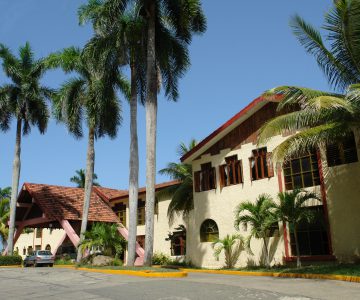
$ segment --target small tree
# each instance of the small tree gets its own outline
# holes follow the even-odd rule
[[[84,253],[86,249],[90,249],[94,247],[102,249],[103,253],[106,255],[112,256],[116,258],[120,257],[126,247],[126,242],[124,238],[118,233],[118,224],[98,223],[94,223],[91,230],[85,232],[85,239],[81,242],[80,247],[81,251]]]
[[[220,255],[222,251],[224,251],[225,257],[225,268],[231,269],[235,266],[243,249],[244,249],[244,243],[243,239],[239,234],[235,234],[231,235],[227,234],[223,239],[217,239],[214,243],[213,241],[214,255],[215,257],[218,261]]]
[[[274,212],[277,218],[285,224],[288,223],[293,226],[295,242],[296,247],[297,265],[298,268],[301,267],[300,253],[299,249],[299,245],[297,233],[297,228],[300,222],[306,221],[307,222],[312,222],[314,216],[313,212],[305,208],[305,203],[307,200],[314,199],[321,200],[315,193],[308,192],[300,189],[296,189],[288,192],[282,192],[278,194],[279,204],[276,204]]]
[[[263,240],[264,244],[264,248],[266,260],[266,265],[269,269],[270,265],[270,259],[269,254],[267,237],[271,227],[278,220],[272,211],[275,205],[270,195],[264,194],[260,194],[257,199],[255,203],[248,201],[239,204],[236,210],[235,215],[235,229],[239,231],[239,226],[242,224],[249,224],[251,227],[251,231],[248,240],[247,245],[250,251],[250,242],[252,237]]]

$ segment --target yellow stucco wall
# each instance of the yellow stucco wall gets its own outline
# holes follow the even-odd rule
[[[323,164],[329,217],[330,229],[332,241],[333,251],[338,260],[344,262],[348,262],[359,261],[360,257],[360,162],[358,162],[327,168],[326,159],[323,159]],[[356,137],[358,153],[358,158],[360,158],[360,150],[359,133]]]
[[[14,249],[16,250],[18,247],[19,254],[24,258],[26,255],[23,254],[23,249],[25,248],[28,255],[27,250],[29,246],[33,247],[33,251],[35,248],[38,244],[41,248],[43,251],[48,244],[52,247],[51,248],[52,254],[59,242],[65,233],[63,229],[53,229],[52,231],[49,229],[43,229],[42,234],[42,238],[36,238],[36,228],[34,232],[21,234],[18,240],[15,245]]]
[[[224,255],[222,254],[218,262],[214,257],[212,243],[206,242],[200,242],[200,227],[204,220],[211,219],[217,223],[219,230],[219,237],[222,238],[229,234],[238,233],[245,237],[249,234],[250,230],[249,225],[245,232],[242,227],[239,233],[234,227],[234,212],[237,206],[244,201],[255,201],[258,195],[265,193],[271,195],[275,200],[279,189],[278,179],[276,170],[274,177],[251,181],[250,178],[250,167],[249,158],[252,154],[252,150],[259,148],[252,143],[241,145],[240,149],[231,151],[228,149],[223,150],[217,155],[212,156],[208,154],[204,155],[200,159],[193,161],[193,171],[197,171],[201,169],[200,164],[211,162],[216,171],[217,188],[214,190],[194,193],[194,204],[195,208],[191,218],[187,239],[187,260],[198,266],[216,268],[224,266]],[[235,155],[242,160],[244,183],[226,187],[220,190],[219,173],[219,166],[225,163],[225,157]],[[251,249],[254,255],[250,255],[244,250],[241,255],[238,262],[238,266],[244,266],[248,264],[254,264],[258,265],[264,259],[263,252],[263,241],[255,239],[251,240]],[[282,224],[279,224],[280,230],[280,237],[270,238],[270,249],[272,264],[281,264],[284,254],[284,244],[282,232]],[[267,144],[267,151],[270,152],[285,138],[278,136],[271,139]]]
[[[169,224],[167,216],[167,212],[170,201],[170,199],[159,199],[158,206],[158,212],[154,218],[154,252],[160,252],[171,256],[170,241],[164,240],[168,237],[168,233],[171,232],[180,225],[187,226],[181,216],[176,216],[172,224]],[[126,226],[128,229],[129,215],[128,199],[118,201],[126,204]],[[145,235],[145,225],[137,226],[137,235]],[[146,196],[142,195],[138,198],[145,202],[145,197]],[[114,202],[113,205],[114,205],[118,202]]]

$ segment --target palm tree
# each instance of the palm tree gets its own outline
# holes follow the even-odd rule
[[[305,221],[309,223],[314,219],[314,214],[309,210],[305,208],[306,204],[306,201],[313,199],[322,200],[314,193],[313,193],[299,189],[292,190],[294,191],[281,192],[278,194],[279,204],[276,204],[274,213],[278,220],[284,224],[288,223],[293,230],[295,241],[297,261],[297,268],[301,267],[300,255],[298,237],[297,232],[297,228],[300,223]]]
[[[160,170],[158,174],[164,175],[168,175],[171,179],[179,181],[179,184],[168,187],[158,192],[157,193],[157,197],[169,196],[171,197],[171,201],[168,208],[167,214],[170,224],[172,223],[176,214],[182,214],[185,219],[194,208],[193,197],[193,179],[192,164],[178,163],[173,162],[168,164],[166,168]],[[179,146],[177,152],[180,158],[186,153],[196,146],[197,143],[193,138],[188,145],[182,142]]]
[[[84,188],[85,186],[85,178],[86,176],[85,171],[84,169],[80,169],[75,171],[76,173],[76,175],[70,178],[70,182],[77,184],[77,187],[80,188]],[[96,174],[94,172],[93,177],[93,186],[100,186],[100,184],[98,182],[94,181],[98,178]]]
[[[104,68],[105,64],[101,61],[94,61],[87,56],[81,54],[80,50],[72,47],[65,49],[61,52],[50,56],[48,62],[50,66],[55,67],[61,66],[65,72],[75,72],[79,75],[70,79],[63,84],[54,102],[54,114],[57,119],[64,122],[67,126],[69,131],[77,138],[82,137],[82,123],[85,118],[88,129],[88,139],[87,162],[85,177],[84,198],[84,203],[80,235],[80,241],[83,241],[87,225],[88,213],[93,183],[95,156],[95,151],[94,146],[95,138],[99,138],[107,135],[111,138],[116,138],[117,130],[121,122],[121,110],[116,91],[116,87],[122,79],[118,69],[110,69]],[[80,261],[82,253],[79,247],[77,261]]]
[[[264,249],[266,261],[266,265],[269,269],[270,265],[270,256],[268,248],[268,243],[267,239],[269,234],[268,234],[273,224],[277,222],[277,218],[272,211],[275,205],[270,195],[264,194],[260,194],[257,199],[255,203],[248,201],[242,203],[237,206],[235,214],[235,229],[238,230],[241,224],[250,225],[252,229],[248,238],[248,249],[250,249],[250,242],[253,237],[258,239],[262,239],[264,243]]]
[[[302,130],[281,143],[273,152],[275,160],[280,161],[321,146],[341,140],[349,135],[354,129],[358,129],[360,124],[360,59],[360,41],[357,36],[360,29],[360,2],[351,0],[334,1],[333,6],[325,17],[325,22],[323,29],[327,32],[326,39],[330,41],[330,47],[326,46],[319,31],[306,22],[301,17],[296,16],[292,19],[291,24],[294,33],[307,52],[314,56],[319,66],[322,70],[330,83],[339,93],[319,91],[307,88],[288,86],[284,86],[272,89],[264,94],[265,97],[273,97],[279,94],[283,98],[277,109],[284,111],[285,114],[266,123],[260,131],[259,143],[265,142],[273,136],[288,131]],[[293,111],[289,113],[289,109]]]
[[[244,247],[243,246],[243,239],[240,235],[236,234],[231,235],[227,234],[223,239],[218,239],[212,244],[214,248],[214,255],[217,260],[219,260],[219,257],[222,251],[224,251],[225,257],[225,268],[230,269],[231,269],[235,266]]]
[[[118,234],[118,224],[98,223],[94,223],[91,228],[91,230],[85,232],[85,237],[79,246],[79,247],[83,253],[87,250],[91,250],[93,248],[99,248],[103,250],[104,255],[112,256],[116,258],[120,258],[126,246],[126,242],[124,238]]]
[[[130,10],[135,11],[136,29],[132,25],[129,32],[136,37],[130,52],[130,64],[133,57],[133,66],[139,66],[132,69],[132,79],[137,78],[140,97],[144,99],[144,91],[146,86],[146,99],[145,104],[146,108],[147,140],[147,169],[146,232],[146,244],[145,264],[151,265],[153,249],[153,221],[155,197],[155,154],[157,99],[161,78],[165,89],[165,94],[169,99],[176,100],[178,96],[178,80],[188,68],[189,64],[187,45],[191,42],[192,34],[204,32],[206,25],[205,18],[201,10],[201,6],[198,0],[185,0],[181,4],[174,1],[164,0],[146,1],[148,0],[128,1],[115,0],[111,1],[105,0],[103,1],[91,1],[80,9],[81,20],[88,19],[92,20],[96,31],[100,36],[109,31],[116,32],[119,38],[113,39],[107,39],[108,43],[104,43],[105,48],[117,45],[123,46],[124,34],[124,22],[117,21],[126,8],[126,4],[130,3]],[[135,239],[131,231],[129,235],[129,251],[133,244],[131,236]],[[130,217],[130,223],[136,225],[136,219]],[[135,212],[135,203],[130,210],[132,216]],[[156,44],[155,41],[155,30],[156,32]],[[138,200],[134,197],[134,202]],[[127,48],[129,44],[124,47]]]
[[[5,187],[7,188],[0,189],[0,238],[3,247],[5,246],[6,248],[6,241],[8,237],[8,225],[7,223],[9,218],[10,210],[9,204],[10,202],[11,192],[11,188],[9,187]]]
[[[144,73],[144,68],[145,64],[144,57],[145,28],[143,19],[140,12],[140,6],[135,3],[134,7],[125,12],[121,9],[123,1],[118,2],[118,15],[114,15],[109,7],[117,3],[114,1],[103,1],[96,4],[90,2],[80,7],[79,12],[79,18],[81,23],[91,20],[96,34],[89,43],[87,51],[92,52],[96,56],[106,55],[121,58],[110,62],[117,64],[121,67],[125,59],[130,66],[130,72],[131,84],[129,101],[130,107],[130,138],[129,177],[129,222],[128,249],[127,266],[133,266],[136,258],[137,215],[138,197],[138,183],[139,163],[138,146],[137,123],[137,107],[138,95],[144,103],[144,94],[145,90],[144,83],[145,78]]]
[[[146,91],[145,112],[146,110],[146,204],[145,227],[145,246],[144,265],[150,266],[152,262],[153,248],[154,220],[155,198],[156,155],[157,115],[157,94],[158,90],[157,79],[157,69],[159,65],[161,66],[162,59],[158,59],[157,50],[162,44],[159,29],[166,28],[169,32],[173,31],[176,37],[186,45],[190,44],[194,33],[203,33],[206,29],[206,20],[201,8],[201,4],[199,0],[186,0],[182,1],[162,0],[143,0],[147,24]],[[179,77],[186,70],[175,65]],[[165,61],[170,67],[173,62],[169,60],[169,57],[164,57]],[[158,47],[155,45],[159,43]]]
[[[3,85],[0,89],[1,108],[0,127],[3,131],[9,129],[12,117],[16,120],[16,138],[14,159],[13,164],[10,208],[9,235],[8,236],[8,252],[11,256],[13,252],[13,241],[15,226],[16,204],[20,174],[21,156],[21,137],[30,133],[32,125],[38,127],[41,134],[45,133],[49,117],[48,107],[46,103],[53,95],[53,91],[40,82],[47,69],[44,59],[35,59],[29,43],[19,48],[19,56],[17,57],[12,54],[10,49],[0,43],[0,59],[2,59],[2,66],[5,74],[13,82]]]

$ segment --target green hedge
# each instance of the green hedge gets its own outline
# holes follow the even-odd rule
[[[11,256],[0,256],[0,266],[18,265],[21,265],[22,263],[22,257],[19,255],[15,255]]]

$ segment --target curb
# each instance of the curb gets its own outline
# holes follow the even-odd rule
[[[0,268],[22,268],[22,265],[9,265],[7,266],[0,266]]]
[[[54,266],[57,268],[61,268],[77,270],[82,271],[99,273],[115,275],[126,275],[143,277],[156,278],[180,278],[187,277],[188,273],[187,272],[182,270],[179,272],[157,272],[145,271],[123,270],[119,270],[101,269],[79,268],[77,268],[73,266]]]
[[[250,276],[265,276],[270,277],[293,278],[316,279],[334,280],[351,282],[360,283],[360,276],[339,275],[323,274],[312,274],[290,273],[284,273],[262,272],[241,271],[219,270],[208,270],[186,269],[179,269],[189,273],[201,273],[218,274],[227,275]]]

